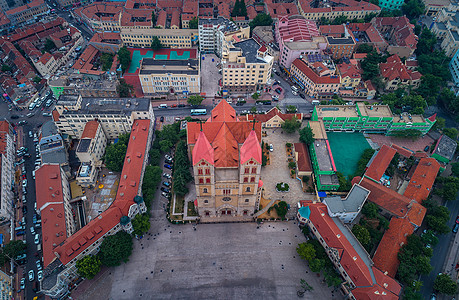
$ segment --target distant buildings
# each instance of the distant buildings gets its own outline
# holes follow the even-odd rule
[[[413,55],[414,51],[416,50],[418,38],[414,32],[414,25],[410,23],[409,19],[405,16],[400,17],[378,17],[374,18],[371,22],[374,26],[386,40],[388,44],[387,50],[389,54],[396,55],[407,58]]]
[[[311,0],[300,0],[298,3],[299,12],[306,18],[311,20],[318,21],[322,18],[332,20],[340,16],[345,16],[350,19],[355,18],[361,19],[370,14],[379,14],[381,8],[369,2],[360,2],[352,0],[333,0],[325,2],[318,2]]]
[[[274,61],[279,61],[279,58],[280,54],[278,45],[275,40],[272,28],[272,26],[258,26],[253,29],[252,34],[252,38],[256,41],[262,46],[263,46],[267,47],[268,51],[269,54],[274,57]]]
[[[13,206],[15,202],[14,189],[13,190],[15,179],[14,175],[15,171],[16,154],[15,151],[15,138],[12,125],[7,120],[0,121],[0,187],[1,190],[0,195],[0,221],[11,220],[14,216],[14,210]]]
[[[262,159],[262,150],[260,145],[261,135],[261,124],[238,120],[234,109],[225,101],[221,101],[212,111],[208,122],[204,123],[188,122],[187,131],[188,146],[193,168],[193,172],[196,189],[196,197],[195,206],[202,221],[212,222],[217,221],[222,217],[229,216],[249,220],[258,208],[261,195],[261,187],[262,183],[260,179]]]
[[[40,155],[42,164],[48,163],[55,164],[59,164],[62,169],[66,172],[67,176],[71,176],[70,168],[68,164],[68,155],[63,138],[59,133],[56,126],[53,121],[46,121],[40,129],[40,137],[39,141]]]
[[[457,50],[450,62],[449,64],[449,68],[452,78],[453,83],[454,81],[455,86],[452,88],[456,95],[458,95],[459,93],[459,50]]]
[[[143,58],[139,68],[139,77],[143,93],[148,96],[164,93],[199,94],[200,92],[200,63],[199,59],[178,60],[159,60],[151,58]]]
[[[23,24],[30,24],[35,22],[36,17],[43,15],[48,12],[48,7],[44,1],[45,0],[33,0],[31,2],[21,6],[5,11],[5,15],[10,21],[12,25],[17,26]]]
[[[303,16],[298,15],[282,16],[275,24],[275,33],[276,41],[278,42],[280,51],[279,56],[279,64],[283,67],[289,69],[294,60],[303,55],[316,54],[321,54],[326,47],[326,42],[324,38],[319,35],[319,32],[315,22],[304,18]]]
[[[14,295],[13,282],[13,276],[8,275],[4,272],[0,270],[0,288],[1,286],[0,293],[0,298],[2,299],[9,300],[13,300],[14,298],[13,293]]]
[[[405,1],[399,0],[381,0],[380,2],[379,0],[379,5],[381,8],[382,9],[392,10],[396,10],[400,9],[404,2]]]
[[[97,119],[100,123],[108,140],[112,140],[116,138],[121,134],[129,133],[131,127],[136,119],[143,119],[154,120],[154,113],[149,99],[144,98],[132,99],[125,98],[123,99],[109,99],[83,98],[80,96],[71,96],[61,95],[55,105],[55,109],[52,113],[54,122],[61,134],[65,134],[73,138],[79,139],[82,135],[87,122]]]
[[[270,78],[274,59],[271,55],[269,55],[266,47],[260,45],[252,39],[249,39],[244,41],[236,43],[233,43],[233,47],[228,49],[228,52],[223,52],[222,62],[223,88],[233,93],[238,93],[242,94],[251,93],[262,90]]]

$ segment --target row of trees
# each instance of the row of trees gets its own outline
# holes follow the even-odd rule
[[[118,137],[117,142],[107,146],[105,151],[104,162],[107,168],[112,171],[117,172],[121,172],[123,167],[127,149],[129,141],[130,134],[123,134]]]
[[[187,185],[193,178],[190,172],[190,163],[188,158],[187,145],[186,140],[182,140],[178,142],[174,157],[173,180],[173,187],[175,194],[180,195],[178,196],[183,196],[189,192]]]

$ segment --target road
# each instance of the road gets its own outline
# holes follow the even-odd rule
[[[423,286],[421,290],[424,299],[429,299],[433,291],[433,283],[438,273],[442,272],[446,257],[448,253],[452,239],[454,239],[454,234],[451,230],[446,234],[439,236],[439,242],[434,249],[434,255],[431,260],[431,264],[433,268],[428,276],[421,276],[421,280],[423,281]],[[455,201],[450,201],[446,203],[446,205],[450,211],[450,219],[448,223],[448,227],[452,228],[455,221],[457,215],[459,215],[459,194]]]
[[[27,120],[28,123],[22,128],[24,139],[21,144],[28,148],[28,153],[32,156],[25,161],[27,184],[26,204],[27,212],[25,215],[26,223],[26,236],[25,234],[27,245],[27,263],[21,267],[25,267],[24,275],[19,274],[19,281],[22,276],[26,278],[26,287],[25,294],[23,299],[33,299],[33,297],[37,295],[33,290],[32,283],[28,280],[27,273],[30,269],[34,271],[34,281],[37,281],[37,271],[36,260],[42,260],[40,256],[35,256],[37,253],[37,246],[34,242],[34,235],[32,235],[30,228],[33,224],[33,216],[35,212],[35,182],[32,176],[32,172],[35,166],[36,152],[33,138],[29,138],[28,133],[29,131],[38,132],[39,125],[51,119],[50,117],[45,117],[41,114],[46,111],[50,111],[50,109],[41,110],[41,108],[37,108],[34,110],[35,114],[32,118],[26,118],[25,115],[30,112],[26,109],[22,111],[16,111],[14,108],[12,111],[8,111],[8,104],[4,102],[1,102],[0,107],[0,119],[6,118],[8,120],[13,123],[23,120]],[[22,215],[21,204],[18,204],[18,209],[15,216]],[[19,198],[21,198],[22,192],[22,186],[18,186]],[[22,117],[18,119],[14,120],[10,118],[14,114]],[[36,229],[36,232],[39,233],[41,239],[41,229]],[[18,131],[20,129],[16,127]]]

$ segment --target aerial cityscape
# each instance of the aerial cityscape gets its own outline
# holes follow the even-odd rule
[[[452,0],[115,0],[110,1],[68,0],[0,0],[0,177],[0,299],[114,299],[356,299],[450,300],[459,298],[459,152],[459,2]]]

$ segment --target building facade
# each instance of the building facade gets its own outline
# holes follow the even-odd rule
[[[324,25],[320,26],[320,33],[326,37],[327,43],[327,49],[333,59],[339,59],[344,57],[351,58],[354,51],[356,45],[356,41],[353,35],[352,31],[350,31],[344,23],[340,25]]]
[[[35,22],[35,18],[43,15],[47,13],[48,8],[44,0],[34,0],[26,4],[7,11],[5,13],[7,17],[11,22],[11,24],[17,26],[23,24],[30,24]]]
[[[116,138],[121,134],[129,133],[131,127],[136,119],[143,119],[154,120],[154,115],[153,108],[150,103],[150,100],[145,98],[127,99],[111,99],[83,98],[80,96],[66,96],[62,95],[57,101],[53,113],[53,119],[60,133],[68,135],[73,138],[80,138],[84,130],[86,123],[93,120],[98,120],[102,126],[102,128],[108,140],[112,140]]]
[[[379,14],[382,9],[378,6],[368,2],[360,2],[352,0],[332,0],[325,2],[319,2],[318,4],[312,0],[298,0],[298,10],[305,18],[316,21],[320,21],[321,18],[325,18],[329,20],[333,20],[338,17],[345,16],[349,19],[358,18],[356,19],[361,19],[370,14]]]
[[[275,61],[279,61],[280,54],[279,50],[280,50],[277,44],[274,39],[274,35],[272,30],[272,26],[258,26],[253,29],[252,36],[255,41],[261,45],[267,47],[268,51],[268,53],[272,56],[273,56]]]
[[[158,60],[151,58],[144,58],[141,62],[139,74],[140,81],[144,95],[148,96],[156,94],[168,93],[173,94],[177,93],[184,94],[200,94],[200,59],[176,60]]]
[[[405,1],[399,0],[381,0],[380,2],[379,0],[379,5],[381,8],[382,9],[392,10],[396,10],[400,9],[404,2]]]
[[[14,298],[13,280],[13,276],[11,276],[0,270],[0,298],[3,300],[13,300]]]
[[[14,192],[13,188],[15,183],[14,173],[15,171],[14,164],[16,160],[15,145],[15,140],[13,132],[13,128],[8,121],[0,121],[0,155],[1,179],[0,186],[1,190],[0,195],[0,220],[12,220],[14,213],[13,203],[14,201]]]
[[[150,48],[152,43],[153,37],[157,37],[163,46],[167,48],[190,48],[194,46],[198,40],[198,29],[168,29],[148,28],[140,29],[128,27],[126,28],[122,28],[120,32],[120,36],[124,45],[130,47]]]
[[[202,221],[220,221],[221,217],[230,216],[249,220],[259,206],[259,201],[261,194],[260,178],[261,168],[261,148],[260,144],[261,132],[261,124],[244,121],[238,121],[235,110],[225,101],[221,101],[212,111],[210,120],[204,124],[188,122],[187,127],[188,146],[193,166],[193,175],[195,179],[197,200],[195,206]]]
[[[52,77],[48,81],[48,85],[57,100],[62,95],[73,95],[85,97],[106,98],[114,98],[118,96],[116,88],[118,84],[118,80],[114,76],[108,75],[103,75],[97,80],[92,80],[83,74],[79,74],[76,72],[72,74]]]

